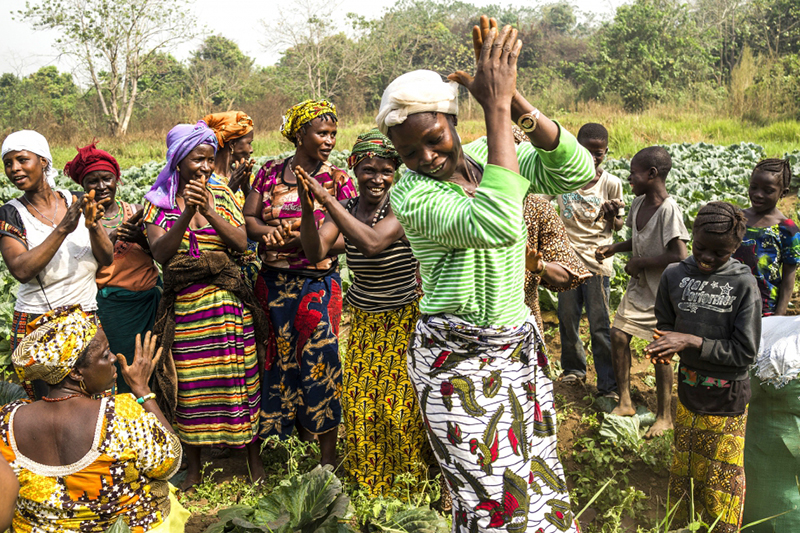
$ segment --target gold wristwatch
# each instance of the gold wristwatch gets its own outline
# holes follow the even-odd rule
[[[531,112],[521,115],[517,120],[517,126],[521,129],[526,133],[530,133],[534,131],[538,125],[538,121],[540,116],[540,111],[535,108]]]

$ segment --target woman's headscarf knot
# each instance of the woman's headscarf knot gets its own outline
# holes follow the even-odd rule
[[[218,146],[216,135],[207,125],[204,121],[198,121],[195,125],[187,124],[179,124],[172,128],[167,135],[167,153],[166,164],[159,174],[155,182],[144,198],[161,209],[172,209],[176,206],[175,197],[179,181],[179,173],[177,166],[191,151],[201,144],[208,144],[213,146],[215,154]]]
[[[365,159],[373,157],[378,157],[391,160],[395,162],[396,168],[402,163],[401,159],[390,139],[376,129],[372,129],[359,135],[347,160],[348,167],[352,169]]]
[[[4,158],[7,153],[13,151],[29,151],[47,160],[47,165],[44,171],[44,175],[47,182],[51,188],[55,188],[55,179],[58,173],[53,166],[53,161],[48,142],[44,136],[37,132],[32,130],[22,130],[9,134],[3,142],[1,151],[0,158]]]
[[[74,159],[66,164],[64,168],[64,173],[80,186],[85,176],[94,171],[104,171],[111,172],[118,180],[120,176],[120,167],[116,159],[107,152],[96,148],[96,141],[82,148],[78,148],[78,153]]]
[[[409,115],[425,112],[439,112],[454,115],[458,114],[458,84],[454,82],[445,82],[438,73],[428,70],[417,70],[401,75],[390,83],[383,93],[379,110],[376,120],[378,128],[385,136],[389,128],[403,123]]]
[[[283,122],[280,130],[283,136],[294,143],[297,133],[302,126],[323,115],[330,113],[336,117],[337,113],[335,105],[327,100],[322,99],[320,100],[307,100],[289,108],[283,117]]]
[[[26,381],[41,379],[52,385],[59,383],[67,376],[74,367],[77,360],[97,333],[97,327],[77,305],[69,307],[60,307],[48,312],[27,325],[27,335],[12,353],[12,361],[20,379]]]
[[[232,111],[228,112],[209,114],[202,119],[215,134],[220,148],[224,146],[228,141],[239,138],[253,131],[254,127],[252,119],[246,113],[239,111]]]

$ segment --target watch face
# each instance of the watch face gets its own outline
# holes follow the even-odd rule
[[[520,118],[519,124],[520,128],[525,131],[529,131],[536,127],[536,122],[531,116],[525,116]]]

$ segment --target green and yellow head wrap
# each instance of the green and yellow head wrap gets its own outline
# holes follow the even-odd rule
[[[295,142],[297,133],[302,126],[310,122],[316,118],[329,113],[337,117],[336,106],[331,102],[323,99],[321,100],[307,100],[295,105],[288,109],[283,117],[283,122],[280,130],[282,135],[293,143]]]
[[[59,383],[67,376],[74,367],[77,360],[97,333],[97,327],[77,305],[70,307],[60,307],[43,315],[28,325],[28,334],[12,353],[12,361],[21,381],[30,381],[41,379],[52,385]]]
[[[347,160],[348,168],[353,169],[362,161],[367,158],[376,157],[393,160],[397,168],[403,163],[391,140],[380,132],[377,128],[375,128],[359,135]]]

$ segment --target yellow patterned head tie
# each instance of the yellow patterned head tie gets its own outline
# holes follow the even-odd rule
[[[69,307],[60,307],[43,315],[28,325],[28,333],[12,354],[12,361],[20,379],[26,381],[41,379],[52,385],[59,383],[70,373],[79,357],[97,333],[97,327],[77,305]]]
[[[289,140],[294,143],[296,139],[296,135],[302,126],[310,122],[318,117],[329,113],[334,115],[338,119],[335,105],[333,103],[323,99],[324,100],[307,100],[296,105],[287,110],[283,118],[283,122],[280,130],[282,135]]]

